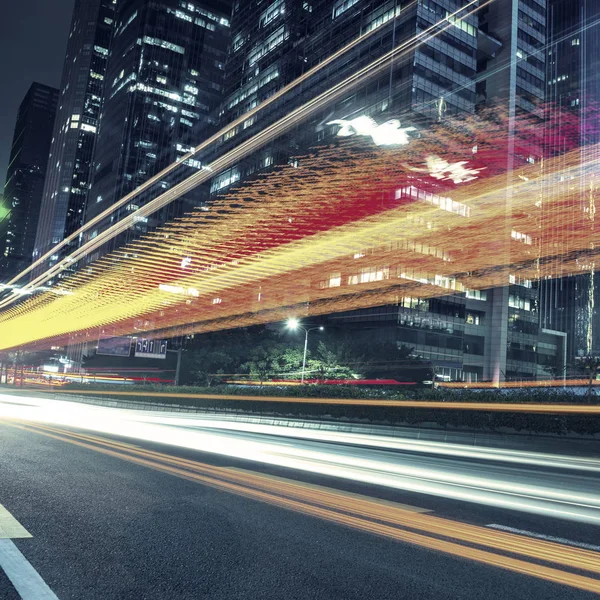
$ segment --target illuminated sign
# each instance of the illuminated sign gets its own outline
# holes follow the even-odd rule
[[[134,356],[138,357],[160,359],[165,359],[167,352],[167,342],[164,340],[156,340],[152,339],[138,338],[136,341]]]
[[[340,127],[337,133],[337,137],[347,137],[355,135],[372,137],[373,142],[377,145],[407,145],[410,141],[408,132],[417,130],[413,127],[400,128],[400,121],[396,119],[390,120],[380,125],[378,125],[374,119],[366,116],[362,116],[351,120],[347,120],[339,119],[328,122],[327,125],[339,125]]]

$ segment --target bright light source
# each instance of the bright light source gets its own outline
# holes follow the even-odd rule
[[[327,125],[338,125],[340,128],[337,133],[337,137],[346,137],[355,135],[364,136],[370,136],[376,145],[405,145],[409,144],[410,140],[408,132],[417,130],[413,127],[409,127],[401,128],[399,119],[390,120],[380,125],[378,125],[372,117],[363,116],[350,120],[338,119],[328,122]]]
[[[296,318],[289,318],[286,323],[287,328],[293,330],[299,329],[298,328],[300,324],[298,319]]]
[[[184,269],[192,263],[192,261],[191,257],[184,257],[181,262],[181,268]]]
[[[319,331],[323,331],[324,330],[324,326],[320,326],[319,329]]]

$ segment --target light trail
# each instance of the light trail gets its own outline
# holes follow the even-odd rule
[[[217,430],[211,427],[210,419],[189,415],[185,426],[178,422],[183,417],[176,413],[158,415],[141,411],[90,406],[62,401],[28,397],[3,396],[0,402],[0,417],[10,420],[19,420],[51,427],[72,427],[98,433],[164,444],[370,484],[552,517],[600,525],[600,498],[595,471],[598,461],[587,463],[576,457],[576,469],[568,468],[568,457],[558,457],[555,466],[550,466],[550,457],[540,458],[540,454],[520,455],[510,451],[505,462],[499,449],[492,460],[487,460],[484,452],[477,458],[465,453],[465,447],[439,444],[440,451],[431,456],[427,450],[397,448],[391,453],[377,436],[370,437],[371,447],[363,447],[360,436],[343,441],[323,431],[320,439],[285,437],[253,431]],[[535,479],[527,472],[534,468]]]
[[[448,293],[448,289],[425,285],[417,278],[390,276],[369,286],[316,289],[305,282],[318,280],[325,271],[352,268],[352,251],[371,246],[377,250],[359,264],[376,268],[382,259],[411,269],[458,278],[455,264],[460,258],[461,268],[473,274],[463,281],[471,287],[482,288],[505,284],[511,269],[518,269],[523,278],[551,275],[557,260],[564,272],[580,270],[579,260],[553,255],[557,249],[548,244],[542,250],[510,242],[515,265],[496,265],[498,251],[485,252],[485,248],[509,241],[496,239],[498,228],[493,224],[502,208],[497,198],[503,194],[504,176],[474,183],[452,195],[471,210],[471,217],[466,219],[418,201],[385,211],[370,199],[384,183],[393,189],[396,177],[406,176],[406,169],[397,165],[397,155],[405,157],[405,151],[371,150],[370,171],[365,173],[365,155],[355,152],[350,142],[343,166],[327,174],[327,160],[333,163],[340,150],[327,149],[305,159],[305,167],[283,169],[273,176],[242,189],[221,204],[240,202],[219,218],[200,211],[164,228],[64,283],[65,296],[58,299],[53,295],[40,296],[3,313],[5,347],[98,327],[108,323],[124,323],[122,333],[133,331],[125,319],[146,315],[149,321],[157,310],[168,315],[156,321],[154,329],[201,323],[198,329],[210,330],[210,321],[215,318],[214,296],[232,292],[224,305],[218,307],[219,328],[227,326],[222,319],[231,318],[230,326],[250,323],[237,320],[240,315],[252,314],[250,322],[274,320],[272,312],[303,301],[310,301],[313,314],[387,303],[418,288],[419,297]],[[513,221],[523,231],[551,229],[572,209],[557,185],[554,209],[532,219],[535,167],[529,167],[527,181],[519,180],[513,191],[514,209],[526,215]],[[443,248],[456,259],[447,262],[406,251],[407,243]],[[590,241],[576,230],[564,234],[563,251],[586,253]],[[557,182],[593,165],[577,165],[579,154],[573,151],[570,164],[549,176]],[[242,201],[246,194],[256,195],[265,184],[271,188],[270,194],[248,210]],[[193,299],[160,290],[163,281],[180,290],[193,290]],[[259,284],[268,277],[271,293],[254,303]],[[34,327],[21,323],[14,318],[31,311]],[[325,172],[305,180],[305,175],[318,163]],[[414,221],[435,223],[432,229],[405,226]],[[380,245],[384,239],[395,243],[398,249],[391,253]],[[188,255],[193,266],[183,271],[179,264]],[[427,152],[428,139],[414,149],[415,153]],[[283,183],[289,187],[287,197],[276,192]],[[550,261],[540,266],[539,256],[549,255]],[[382,175],[369,183],[369,175],[378,172]],[[318,219],[310,216],[319,204]],[[476,272],[487,269],[493,270],[478,277]]]
[[[474,14],[494,0],[489,0],[480,5],[478,0],[471,0],[467,4],[382,56],[343,81],[291,112],[283,118],[212,162],[203,169],[144,205],[136,212],[124,218],[81,246],[74,252],[60,261],[47,271],[21,288],[25,290],[42,285],[62,271],[89,254],[133,225],[136,219],[148,216],[205,181],[234,164],[243,157],[263,146],[318,111],[323,107],[364,82],[366,78],[373,77],[388,67],[391,61],[411,51],[425,40],[433,38],[454,25],[450,20],[474,5],[475,9],[462,15],[463,18]],[[193,152],[154,177],[82,227],[55,247],[15,278],[9,284],[17,281],[63,247],[129,201],[136,195],[157,181],[185,160],[194,156],[232,128],[232,123],[198,147]],[[15,293],[0,302],[0,308],[6,307],[22,294]],[[247,113],[234,122],[238,124],[251,117],[250,113]],[[314,69],[319,70],[323,66],[317,65]],[[358,41],[349,44],[352,48]],[[290,86],[294,87],[297,83],[291,82]],[[264,108],[264,104],[254,110]]]
[[[85,224],[79,229],[59,243],[12,279],[8,285],[16,283],[34,269],[41,265],[49,258],[89,229],[129,202],[134,198],[148,189],[154,184],[159,182],[179,167],[184,162],[195,157],[213,143],[217,142],[229,131],[263,110],[280,98],[311,77],[353,48],[363,42],[377,32],[378,27],[371,31],[361,35],[347,45],[331,55],[314,67],[282,88],[234,121],[221,129],[188,153],[182,156],[180,160],[171,164],[139,186],[110,207]],[[413,2],[405,8],[408,9],[417,3]]]
[[[411,408],[461,410],[491,412],[509,412],[533,414],[579,414],[600,415],[600,405],[555,404],[492,402],[460,402],[397,400],[380,400],[303,397],[243,395],[204,394],[191,394],[172,392],[149,392],[145,390],[134,392],[113,390],[107,391],[101,391],[69,390],[61,389],[60,393],[76,395],[130,397],[195,399],[202,400],[220,400],[224,402],[246,401],[270,403],[278,403],[331,405],[364,406],[399,408]]]
[[[600,553],[549,541],[535,539],[502,531],[492,531],[484,527],[466,524],[427,514],[422,510],[332,489],[239,469],[218,467],[153,451],[89,434],[81,434],[51,426],[35,424],[22,424],[24,429],[104,454],[244,497],[330,521],[342,525],[398,541],[436,550],[456,556],[589,591],[600,592],[600,581],[594,575],[600,574]]]

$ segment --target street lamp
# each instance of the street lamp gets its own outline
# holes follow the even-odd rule
[[[301,381],[302,385],[304,382],[307,351],[308,337],[309,332],[315,330],[323,331],[325,327],[319,326],[310,328],[306,328],[302,326],[297,318],[289,318],[286,324],[287,328],[293,331],[300,329],[305,332],[305,338],[303,358]]]

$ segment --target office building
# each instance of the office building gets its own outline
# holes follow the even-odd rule
[[[86,202],[91,185],[93,158],[102,106],[102,97],[111,37],[115,18],[115,3],[111,0],[77,0],[75,3],[61,82],[59,102],[49,159],[50,168],[45,184],[41,212],[34,253],[34,260],[46,254],[51,248],[73,233],[82,225]],[[42,271],[51,266],[68,251],[77,247],[76,241],[44,264]]]
[[[117,5],[116,25],[110,51],[104,94],[104,103],[95,156],[94,180],[86,211],[86,221],[92,219],[168,165],[185,155],[194,141],[192,130],[200,123],[207,123],[222,97],[223,77],[229,33],[230,4],[216,0],[197,1],[163,0],[151,3],[146,0],[124,0]],[[149,218],[140,218],[130,230],[98,252],[98,256],[181,213],[186,199],[179,199]],[[144,197],[138,197],[89,232],[86,239],[92,239],[112,223],[137,210],[144,201]],[[155,195],[171,186],[172,180],[160,181],[151,192]],[[198,163],[189,163],[189,173],[200,167]]]
[[[509,118],[526,114],[541,120],[539,108],[545,97],[546,0],[515,0],[493,3],[473,15],[461,14],[450,16],[459,7],[453,2],[426,0],[422,2],[319,1],[296,3],[280,0],[270,3],[236,2],[232,14],[232,34],[225,79],[226,96],[218,116],[224,124],[234,121],[360,35],[371,34],[319,74],[305,80],[302,85],[226,133],[220,142],[221,153],[236,146],[294,109],[396,47],[410,44],[390,65],[280,138],[243,158],[233,166],[212,179],[209,194],[218,195],[290,160],[315,146],[334,143],[340,126],[331,123],[369,116],[377,125],[396,118],[403,126],[424,128],[483,109],[501,105]],[[373,335],[413,347],[418,355],[432,361],[443,379],[472,381],[534,378],[543,373],[536,356],[545,347],[553,359],[563,355],[564,335],[539,325],[538,283],[510,274],[504,287],[486,290],[468,289],[467,283],[432,274],[423,281],[457,293],[432,299],[400,298],[397,305],[330,315],[326,321],[372,339]],[[520,168],[539,162],[543,149],[539,143],[515,146],[518,133],[507,128],[504,170],[508,177],[517,177]],[[394,270],[388,265],[371,274],[335,273],[334,286],[372,280],[370,275],[388,278]],[[498,258],[511,265],[511,247],[531,238],[531,232],[512,232],[510,218],[506,219],[507,240]],[[429,29],[434,35],[411,47],[410,40]],[[426,190],[398,191],[397,200]],[[505,202],[510,208],[510,185]],[[441,31],[439,24],[452,25]]]
[[[4,190],[5,205],[10,212],[0,224],[0,280],[8,280],[31,263],[48,164],[48,159],[59,94],[57,89],[37,83],[33,83],[19,106]]]
[[[597,146],[600,140],[600,4],[592,0],[549,0],[548,20],[549,32],[547,83],[548,99],[552,112],[547,134],[549,154],[564,157],[566,167],[569,154],[576,151],[580,165],[595,164],[599,158]],[[543,323],[550,327],[567,333],[568,359],[571,363],[577,357],[600,353],[600,322],[597,308],[600,301],[600,285],[597,274],[598,269],[593,253],[577,257],[578,275],[548,279],[542,282],[541,313]],[[572,198],[571,218],[555,229],[549,243],[561,245],[565,236],[576,232],[591,247],[595,216],[595,176],[593,169],[583,168],[575,181],[570,180],[562,182],[566,197]],[[579,190],[575,195],[568,192],[574,186]]]
[[[279,0],[271,3],[254,2],[236,2],[233,7],[231,40],[225,78],[226,97],[219,112],[219,122],[225,125],[250,110],[350,42],[364,34],[365,39],[325,69],[276,103],[228,132],[220,148],[221,152],[239,144],[279,118],[383,55],[394,47],[398,48],[457,9],[452,3],[415,2],[336,1],[322,0],[302,3]],[[433,122],[446,116],[475,110],[476,17],[472,15],[457,20],[455,25],[419,46],[401,54],[387,69],[382,70],[370,81],[286,135],[240,162],[213,180],[210,193],[217,193],[275,165],[287,162],[290,155],[336,136],[337,127],[325,125],[332,119],[349,119],[367,115],[381,122],[393,116],[411,125],[429,120]]]

